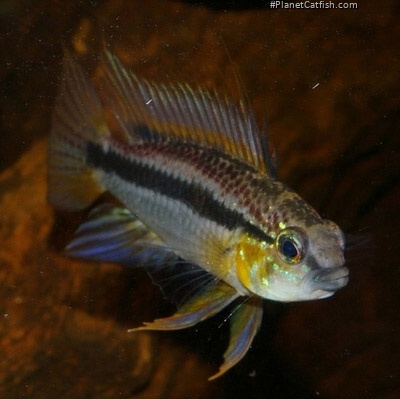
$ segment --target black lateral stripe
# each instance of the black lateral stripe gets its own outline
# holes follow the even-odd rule
[[[101,146],[92,142],[88,142],[87,146],[88,162],[91,166],[101,169],[108,173],[114,173],[122,179],[144,188],[149,189],[155,192],[180,201],[190,206],[201,216],[214,221],[230,230],[238,227],[242,227],[251,235],[269,243],[273,241],[271,237],[260,229],[246,220],[242,214],[236,210],[230,209],[214,198],[210,191],[202,187],[197,183],[189,183],[146,165],[125,158],[112,150],[105,152]]]

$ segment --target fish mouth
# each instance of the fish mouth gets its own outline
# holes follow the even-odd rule
[[[320,298],[327,297],[331,296],[338,290],[342,288],[347,285],[349,278],[349,270],[345,267],[340,267],[338,268],[331,268],[319,270],[315,271],[312,276],[310,281],[314,290],[321,292]]]
[[[313,282],[315,289],[318,289],[328,291],[335,291],[339,289],[344,287],[348,282],[349,277],[349,270],[345,267],[338,268],[332,268],[324,269],[316,271],[311,280]]]

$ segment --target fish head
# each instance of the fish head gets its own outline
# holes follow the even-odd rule
[[[265,298],[284,302],[303,301],[327,298],[346,285],[348,281],[348,270],[344,265],[344,254],[345,242],[344,235],[338,226],[333,222],[320,219],[319,223],[310,226],[298,224],[291,226],[284,226],[276,234],[271,242],[261,244],[259,240],[248,237],[242,241],[238,252],[237,267],[238,277],[241,282],[251,293]]]

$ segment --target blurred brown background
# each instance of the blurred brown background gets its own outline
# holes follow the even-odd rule
[[[400,6],[398,1],[359,1],[357,10],[319,9],[300,10],[270,9],[265,1],[212,1],[122,0],[75,1],[47,0],[33,1],[4,0],[0,2],[0,388],[0,398],[345,398],[400,398],[399,240],[400,60]],[[212,320],[185,332],[128,334],[125,330],[172,310],[142,271],[126,270],[114,265],[88,263],[62,258],[60,251],[85,215],[56,214],[46,202],[46,142],[61,69],[63,46],[73,48],[87,70],[95,73],[96,61],[104,41],[137,73],[159,79],[181,79],[227,90],[237,96],[243,91],[248,97],[261,124],[267,115],[270,134],[279,156],[280,178],[295,189],[327,218],[335,220],[349,235],[348,262],[352,277],[348,286],[329,300],[285,305],[266,303],[267,316],[250,352],[242,362],[222,378],[210,384],[206,379],[218,368],[227,338],[226,324],[219,328],[222,319]],[[240,76],[240,88],[235,77],[235,68]]]

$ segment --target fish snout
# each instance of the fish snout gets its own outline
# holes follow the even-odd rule
[[[349,270],[345,267],[334,267],[332,268],[327,268],[316,270],[313,275],[311,279],[313,285],[315,290],[321,290],[330,292],[334,292],[342,288],[347,285],[349,278]]]

